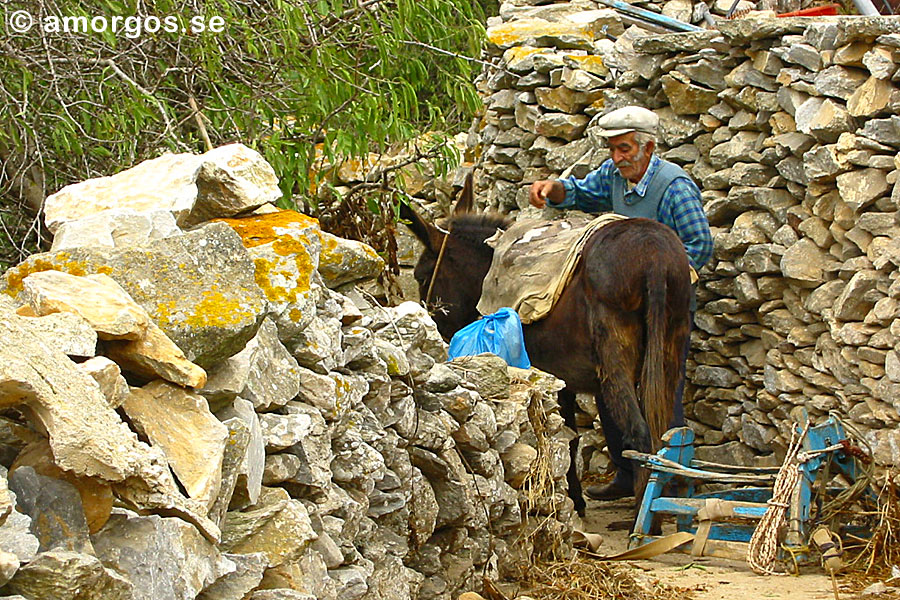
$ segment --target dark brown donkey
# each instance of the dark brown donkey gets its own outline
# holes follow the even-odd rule
[[[572,279],[552,311],[544,320],[524,326],[525,346],[533,365],[562,379],[567,387],[559,396],[562,414],[568,426],[575,430],[575,393],[593,393],[602,419],[612,419],[623,433],[623,449],[654,452],[672,419],[675,391],[681,375],[681,355],[688,333],[690,283],[689,264],[681,241],[667,226],[648,219],[627,219],[601,227],[589,240]],[[476,307],[494,251],[483,241],[511,223],[498,215],[466,214],[472,198],[462,198],[448,224],[449,234],[427,222],[404,204],[400,213],[426,247],[414,271],[423,301],[430,285],[430,307],[441,334],[449,339],[458,329],[480,317]],[[580,515],[585,506],[573,460],[568,475],[569,493]],[[648,478],[641,468],[636,479],[636,498],[640,498]],[[443,253],[436,276],[433,272],[443,245]],[[572,459],[578,447],[575,439],[570,446]]]

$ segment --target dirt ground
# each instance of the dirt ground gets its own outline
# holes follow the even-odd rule
[[[633,561],[629,564],[654,581],[678,587],[685,591],[685,600],[779,599],[802,600],[826,600],[835,598],[831,580],[819,565],[802,566],[800,576],[761,576],[756,574],[743,562],[701,557],[696,559],[688,554],[673,552],[648,560]],[[633,517],[633,500],[620,500],[612,502],[589,502],[584,524],[584,531],[601,534],[604,540],[599,550],[599,554],[610,555],[627,549],[629,530],[622,527]],[[851,582],[837,576],[839,600],[860,598],[875,600],[900,598],[900,588],[889,585],[885,593],[864,595],[859,594],[859,582]]]

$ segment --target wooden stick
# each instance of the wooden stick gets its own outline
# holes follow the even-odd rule
[[[198,106],[192,94],[188,99],[202,137],[205,143],[206,149],[208,151],[212,150],[213,148],[201,114]]]

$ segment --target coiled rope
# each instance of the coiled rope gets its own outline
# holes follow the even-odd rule
[[[779,573],[774,569],[779,547],[778,534],[786,521],[791,497],[801,477],[800,465],[811,457],[800,453],[800,448],[809,428],[808,423],[798,436],[796,430],[792,431],[791,441],[783,464],[776,477],[771,498],[767,503],[769,507],[755,529],[748,546],[747,560],[753,572],[770,575]]]

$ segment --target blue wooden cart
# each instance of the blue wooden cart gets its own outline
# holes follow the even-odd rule
[[[637,517],[631,539],[631,547],[641,546],[661,537],[652,534],[654,523],[674,518],[679,532],[690,532],[694,537],[677,549],[699,556],[710,556],[744,560],[747,555],[748,544],[758,522],[768,510],[778,467],[750,469],[701,461],[694,458],[694,432],[684,427],[668,430],[663,439],[665,445],[658,453],[650,455],[627,451],[625,455],[642,463],[651,473]],[[811,508],[817,475],[827,460],[830,475],[842,474],[847,481],[854,482],[861,475],[843,427],[839,421],[832,417],[822,424],[808,428],[801,447],[803,461],[799,466],[801,476],[792,492],[787,515],[787,530],[780,548],[798,561],[803,561],[808,553],[807,546],[814,524],[811,520]],[[713,482],[747,486],[714,492],[696,493],[697,484]]]

